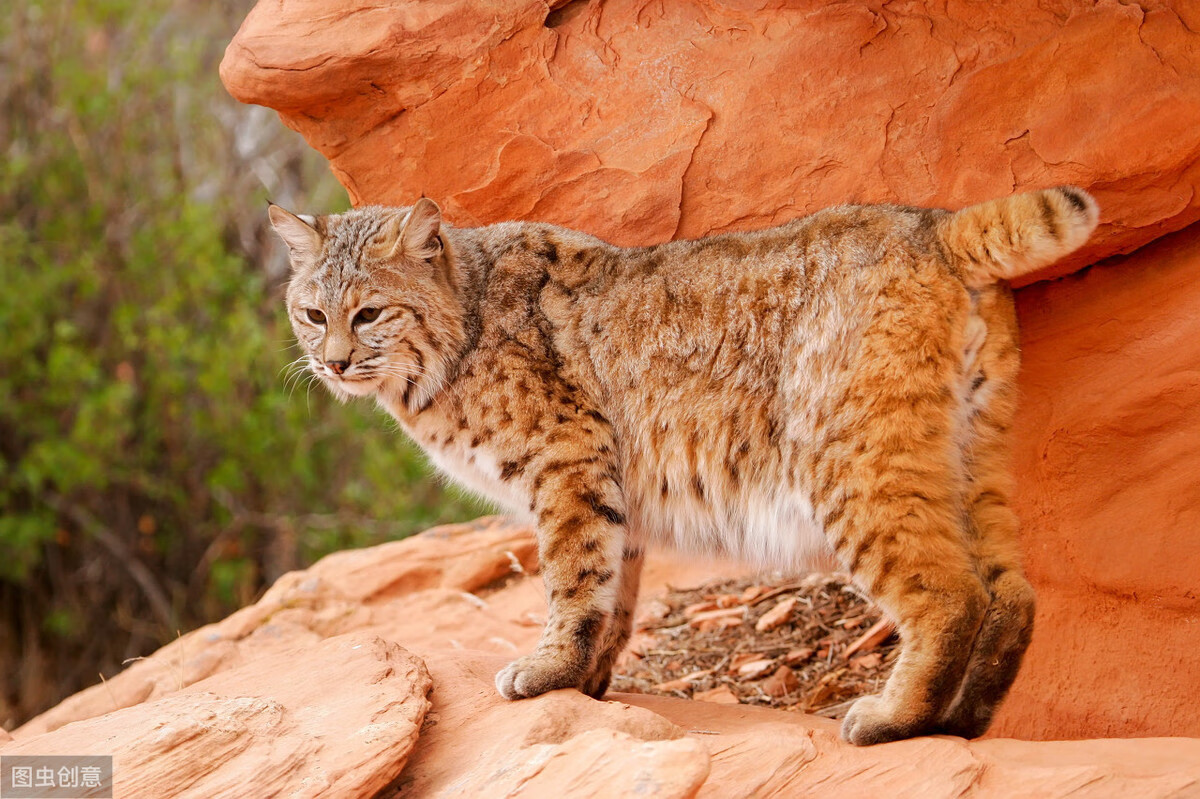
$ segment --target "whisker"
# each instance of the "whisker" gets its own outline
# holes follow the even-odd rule
[[[304,354],[285,365],[280,368],[279,372],[282,373],[286,370],[297,365],[302,361],[306,361],[308,357],[307,354]]]
[[[314,372],[306,383],[305,397],[306,407],[306,413],[311,417],[312,414],[311,409],[311,390],[314,383],[319,378]]]
[[[288,397],[290,398],[294,392],[300,379],[309,369],[310,361],[309,356],[303,355],[290,363],[283,368],[289,371],[284,379],[284,385],[288,390]]]
[[[296,372],[291,375],[287,384],[285,384],[288,389],[288,399],[291,399],[304,376],[304,372]]]
[[[401,379],[406,384],[426,393],[439,405],[457,395],[461,388],[452,385],[446,376],[414,363],[395,363],[388,360],[391,353],[381,352],[353,364],[353,370],[346,378],[348,382],[385,381],[391,379]],[[324,376],[317,371],[311,355],[304,353],[280,369],[286,373],[284,380],[290,398],[303,381],[307,410],[311,415],[311,395],[313,383],[324,382]],[[335,383],[328,386],[339,400],[345,399]]]

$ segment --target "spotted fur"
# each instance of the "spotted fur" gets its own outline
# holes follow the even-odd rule
[[[295,270],[287,299],[293,325],[314,370],[338,396],[374,396],[449,476],[535,522],[551,616],[537,649],[497,675],[498,691],[513,699],[568,687],[600,697],[629,632],[644,548],[656,544],[733,556],[773,569],[798,570],[829,560],[847,569],[899,625],[904,650],[881,696],[859,700],[842,725],[847,740],[863,745],[937,731],[970,736],[982,734],[1016,674],[1032,625],[1033,595],[1020,570],[1006,451],[1015,402],[1017,335],[1010,291],[998,282],[1046,265],[1082,244],[1096,224],[1097,206],[1084,191],[1063,187],[986,203],[957,212],[885,206],[835,207],[773,229],[624,250],[570,229],[527,222],[459,230],[443,223],[436,205],[424,199],[411,208],[369,208],[308,220],[272,206],[271,219],[291,249]]]

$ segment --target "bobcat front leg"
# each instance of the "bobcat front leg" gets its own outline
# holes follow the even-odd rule
[[[608,688],[614,667],[632,632],[633,620],[644,557],[642,547],[627,541],[622,556],[622,566],[619,576],[618,596],[613,616],[599,651],[589,679],[582,688],[583,692],[597,699],[602,698]]]
[[[509,665],[498,674],[495,682],[500,693],[508,699],[525,698],[566,687],[596,689],[592,673],[616,611],[620,571],[626,536],[625,503],[620,486],[611,435],[598,414],[582,415],[558,425],[546,436],[547,446],[523,468],[538,526],[539,557],[549,605],[549,620],[535,651]]]

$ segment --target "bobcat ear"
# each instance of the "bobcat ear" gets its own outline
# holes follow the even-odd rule
[[[273,227],[287,245],[291,253],[293,266],[304,261],[311,261],[320,252],[323,242],[323,238],[313,225],[315,218],[297,216],[277,205],[269,203],[268,214]]]
[[[443,246],[439,235],[441,220],[441,212],[437,204],[423,196],[413,207],[405,222],[397,241],[397,249],[410,258],[429,260],[441,253]]]

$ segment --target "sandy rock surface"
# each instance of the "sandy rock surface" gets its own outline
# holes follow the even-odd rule
[[[437,529],[407,540],[328,557],[306,571],[286,575],[254,606],[185,636],[17,730],[13,742],[0,743],[0,755],[114,753],[118,795],[234,797],[250,795],[333,796],[554,797],[660,797],[795,796],[818,790],[846,796],[1074,796],[1184,796],[1200,794],[1200,740],[1183,738],[1033,743],[1000,739],[972,742],[937,736],[860,750],[839,740],[836,723],[804,714],[620,693],[598,702],[571,690],[513,703],[501,699],[493,688],[494,675],[511,657],[494,639],[512,635],[526,649],[537,636],[527,617],[540,604],[531,530],[494,519]],[[654,602],[664,574],[703,581],[729,566],[701,567],[658,558],[643,605]]]
[[[527,529],[484,522],[439,528],[421,535],[419,548],[406,541],[333,554],[305,571],[286,574],[256,603],[219,622],[196,630],[159,650],[153,657],[136,661],[114,679],[76,694],[17,730],[20,737],[56,729],[65,723],[153,700],[248,661],[356,630],[388,628],[387,641],[408,640],[449,647],[457,645],[456,635],[471,636],[484,650],[510,652],[537,640],[536,622],[513,615],[496,616],[469,591],[522,569],[536,565],[536,547]],[[528,584],[505,602],[524,602],[534,608],[540,589]]]
[[[1034,639],[1010,698],[1002,709],[995,732],[1019,737],[1072,738],[1105,736],[1200,735],[1200,712],[1188,698],[1200,690],[1200,553],[1196,531],[1200,529],[1200,327],[1200,226],[1194,225],[1134,253],[1053,282],[1036,284],[1016,293],[1022,340],[1021,402],[1015,424],[1017,497],[1027,571],[1039,595]]]
[[[41,735],[21,734],[17,741],[0,747],[0,755],[112,754],[115,796],[196,797],[290,795],[372,796],[398,778],[416,741],[430,703],[431,679],[422,661],[396,645],[370,634],[354,633],[311,644],[299,638],[280,643],[279,652],[260,656],[187,686],[182,672],[176,689],[161,698],[77,721]],[[128,681],[128,671],[113,681],[118,690]]]
[[[263,0],[249,15],[225,55],[221,76],[234,97],[274,108],[328,158],[355,203],[409,204],[423,193],[438,200],[457,225],[530,218],[575,227],[625,245],[780,223],[828,205],[855,201],[955,207],[1028,188],[1071,182],[1092,190],[1102,207],[1102,227],[1087,250],[1043,274],[1063,274],[1102,257],[1127,251],[1200,219],[1200,4],[1009,0],[1002,4],[945,2],[765,4],[620,0],[562,2],[459,0],[381,5],[355,0]]]

